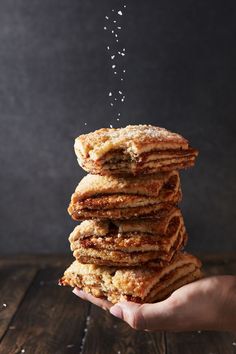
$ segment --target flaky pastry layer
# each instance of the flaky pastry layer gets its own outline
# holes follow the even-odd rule
[[[171,263],[167,265],[158,267],[154,269],[142,267],[130,268],[123,268],[100,266],[89,264],[82,264],[77,261],[73,262],[71,266],[65,271],[64,275],[59,282],[60,285],[68,285],[73,287],[77,287],[97,297],[101,297],[106,298],[113,303],[126,300],[142,303],[160,301],[168,296],[179,287],[201,277],[201,270],[200,272],[201,262],[195,257],[186,253],[178,253]]]
[[[147,174],[189,167],[193,165],[198,154],[197,150],[193,149],[189,146],[188,141],[178,134],[169,131],[163,128],[156,127],[149,125],[135,125],[124,128],[114,129],[104,128],[88,134],[79,136],[75,141],[75,152],[77,156],[79,164],[87,171],[94,174],[108,175],[112,174],[119,175],[134,175]]]
[[[179,175],[177,171],[170,171],[172,172],[161,173],[148,176],[130,177],[124,177],[88,175],[83,178],[72,195],[68,211],[74,220],[85,220],[89,218],[110,219],[126,219],[134,217],[153,215],[163,209],[170,209],[170,205],[177,204],[181,199],[182,195],[181,191]]]
[[[75,258],[82,263],[91,263],[103,265],[134,266],[144,264],[148,266],[152,266],[157,263],[169,262],[177,251],[185,245],[187,238],[186,232],[182,215],[178,208],[173,207],[167,214],[159,218],[115,221],[107,220],[87,220],[78,225],[71,234],[69,238],[71,249]]]

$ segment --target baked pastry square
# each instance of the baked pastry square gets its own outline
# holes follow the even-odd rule
[[[73,287],[77,287],[97,297],[106,298],[113,303],[126,300],[141,303],[150,303],[160,301],[168,297],[174,291],[180,287],[197,279],[201,278],[202,274],[200,268],[202,263],[195,257],[186,253],[179,253],[168,266],[153,268],[138,267],[134,268],[121,268],[100,266],[89,264],[82,264],[75,260],[70,267],[65,271],[64,275],[59,281],[59,285],[67,285]]]
[[[190,147],[188,141],[180,135],[169,131],[163,128],[147,125],[130,125],[126,127],[117,129],[111,128],[104,128],[88,134],[82,135],[76,138],[74,148],[80,166],[88,172],[93,174],[110,175],[134,175],[147,174],[186,168],[194,165],[196,158],[198,154],[197,150]]]
[[[170,262],[176,252],[184,246],[187,240],[187,236],[182,215],[178,208],[173,207],[166,215],[158,218],[114,221],[108,220],[88,220],[84,221],[74,229],[69,238],[71,249],[75,258],[81,263],[86,263],[111,266],[136,266],[143,265],[147,267],[153,267]]]
[[[162,173],[151,175],[146,175],[131,177],[125,177],[93,175],[89,174],[82,179],[76,189],[72,196],[68,211],[74,220],[98,219],[126,219],[149,216],[155,215],[171,208],[173,204],[178,203],[181,199],[182,194],[181,192],[179,175],[177,171]]]

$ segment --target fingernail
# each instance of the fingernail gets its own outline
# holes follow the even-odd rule
[[[118,318],[123,319],[123,312],[121,307],[117,305],[113,306],[110,309],[110,313],[114,316]]]
[[[78,290],[80,289],[74,288],[72,291],[74,294],[80,297],[81,297],[82,293],[82,291]]]

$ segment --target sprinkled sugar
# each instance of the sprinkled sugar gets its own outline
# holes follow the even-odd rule
[[[65,347],[70,348],[72,348],[76,345],[72,344],[69,344]]]
[[[110,100],[109,104],[116,116],[120,117],[122,113],[117,112],[120,104],[125,102],[125,96],[122,89],[121,85],[123,85],[124,78],[123,76],[126,72],[126,70],[123,65],[124,65],[123,59],[125,55],[126,50],[122,43],[119,46],[120,39],[119,37],[123,28],[122,23],[126,9],[127,5],[125,3],[122,8],[114,9],[116,8],[111,9],[111,13],[106,15],[105,18],[104,30],[108,33],[110,32],[113,36],[110,36],[109,39],[111,42],[106,47],[109,52],[111,50],[109,57],[113,62],[111,66],[113,72],[114,78],[114,82],[113,89],[109,93]],[[117,118],[116,121],[120,121],[120,118]]]

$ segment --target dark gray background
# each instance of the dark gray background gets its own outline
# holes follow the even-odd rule
[[[212,252],[231,251],[236,249],[235,174],[236,65],[235,22],[236,1],[211,1],[139,0],[127,1],[127,16],[123,19],[125,27],[122,39],[128,53],[125,59],[127,74],[123,89],[128,99],[121,109],[122,114],[120,124],[114,119],[108,103],[107,93],[115,84],[106,51],[107,35],[103,29],[105,16],[114,6],[117,10],[122,2],[110,0],[1,0],[0,5],[0,169],[1,252],[69,252],[67,237],[75,225],[67,214],[66,210],[72,191],[83,174],[76,161],[73,150],[73,140],[78,135],[111,124],[117,127],[138,123],[150,123],[162,126],[181,133],[190,140],[192,145],[201,151],[195,168],[181,173],[184,196],[182,207],[190,237],[188,249],[198,252]]]

